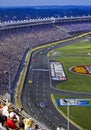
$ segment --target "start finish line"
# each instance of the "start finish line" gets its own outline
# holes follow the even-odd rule
[[[57,105],[60,106],[91,106],[91,99],[72,99],[62,98],[58,98],[57,101]]]

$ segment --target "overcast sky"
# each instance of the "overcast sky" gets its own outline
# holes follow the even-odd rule
[[[0,5],[1,7],[6,6],[35,6],[50,5],[91,5],[91,0],[0,0]]]

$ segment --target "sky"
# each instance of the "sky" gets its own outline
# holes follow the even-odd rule
[[[5,5],[5,7],[12,6],[42,6],[45,5],[43,6],[50,5],[91,5],[91,0],[0,0],[0,7],[4,7]]]

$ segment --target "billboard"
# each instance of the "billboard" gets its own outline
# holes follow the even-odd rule
[[[62,81],[67,80],[63,67],[61,63],[59,62],[54,61],[50,61],[50,65],[51,73],[51,79],[53,80]]]
[[[65,98],[58,98],[57,101],[57,105],[60,106],[91,106],[91,99],[73,99],[69,98],[71,99]]]

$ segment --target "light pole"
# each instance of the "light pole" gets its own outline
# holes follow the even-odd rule
[[[10,76],[10,72],[9,74],[9,88],[10,100],[11,103],[11,85],[10,80],[11,82]]]
[[[67,100],[65,98],[64,101],[67,105],[67,126],[68,130],[69,130],[69,105]]]
[[[67,111],[68,123],[68,130],[69,130],[69,106],[67,102]]]
[[[4,73],[8,75],[8,84],[9,90],[9,94],[10,98],[9,96],[9,100],[11,103],[11,83],[10,83],[11,81],[10,76],[10,72],[6,71]]]

